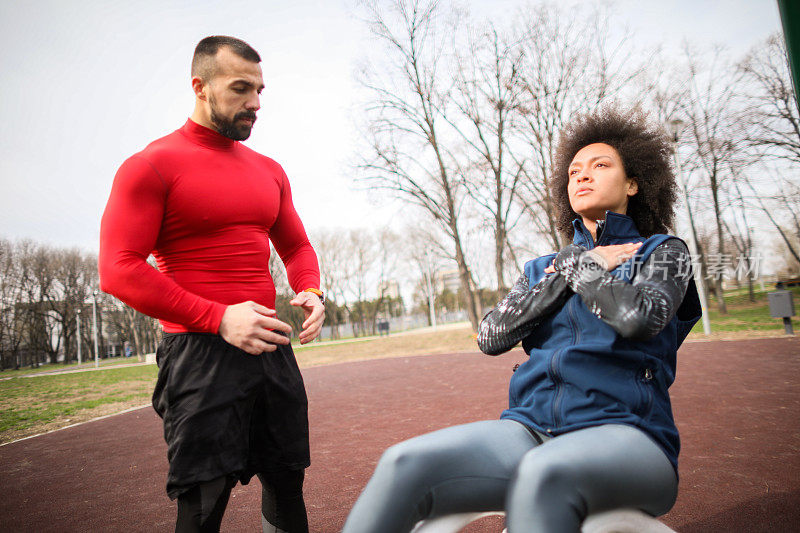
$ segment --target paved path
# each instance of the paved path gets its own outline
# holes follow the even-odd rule
[[[800,340],[785,338],[686,344],[679,353],[679,372],[672,396],[683,443],[680,468],[681,482],[678,504],[662,521],[683,533],[746,531],[797,531],[800,512]],[[474,420],[495,418],[506,403],[506,386],[513,364],[524,359],[519,351],[495,359],[474,353],[377,360],[304,369],[310,399],[312,466],[308,471],[306,492],[312,532],[337,532],[381,453],[390,444],[425,431]],[[0,531],[30,532],[115,531],[137,532],[172,531],[175,509],[164,493],[166,461],[160,421],[150,407],[0,447]],[[259,531],[259,488],[257,481],[235,489],[223,523],[223,531]],[[470,532],[501,530],[501,520],[494,518],[470,528]]]

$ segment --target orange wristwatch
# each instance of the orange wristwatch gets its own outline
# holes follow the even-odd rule
[[[323,305],[325,304],[325,300],[324,293],[320,289],[312,288],[308,288],[301,291],[304,292],[310,292],[317,295]]]

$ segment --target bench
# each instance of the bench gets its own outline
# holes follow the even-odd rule
[[[618,509],[589,516],[584,523],[581,529],[581,533],[676,533],[672,529],[650,516],[638,510],[630,509]],[[412,533],[457,533],[471,522],[487,516],[504,516],[503,512],[491,512],[489,513],[467,513],[450,515],[420,522],[416,526]]]

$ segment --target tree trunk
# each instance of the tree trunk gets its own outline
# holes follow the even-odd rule
[[[716,178],[716,172],[714,169],[709,177],[712,195],[718,243],[717,251],[721,262],[723,260],[725,251],[719,203],[719,184]],[[714,291],[717,301],[718,311],[722,314],[727,314],[727,310],[723,292],[723,272],[717,268],[717,272],[714,278]]]
[[[466,263],[461,245],[460,239],[456,230],[455,244],[456,250],[456,259],[458,266],[462,293],[465,299],[465,304],[469,320],[471,324],[473,331],[477,332],[480,318],[480,306],[476,299],[472,278],[468,267]]]
[[[496,217],[495,238],[495,264],[497,280],[497,285],[498,291],[505,292],[507,289],[504,279],[504,253],[507,237],[505,227],[501,217]]]

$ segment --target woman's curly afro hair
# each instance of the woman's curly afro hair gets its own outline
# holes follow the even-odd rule
[[[571,221],[580,216],[571,209],[567,188],[569,178],[568,168],[577,152],[589,144],[602,143],[612,146],[621,157],[627,177],[635,179],[638,185],[638,193],[629,198],[626,214],[632,218],[640,234],[645,237],[660,233],[667,233],[673,226],[674,216],[673,207],[677,197],[677,187],[670,163],[671,146],[667,137],[661,130],[650,125],[645,114],[638,110],[622,111],[609,106],[593,112],[578,116],[562,131],[555,156],[554,174],[551,180],[551,191],[558,230],[571,241],[574,231]]]

